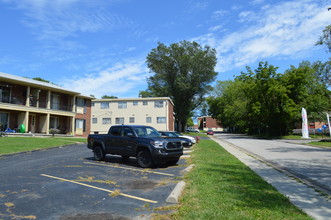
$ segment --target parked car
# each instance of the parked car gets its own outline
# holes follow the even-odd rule
[[[114,126],[111,126],[107,134],[97,134],[89,135],[87,147],[93,150],[95,160],[101,161],[105,159],[106,154],[122,155],[123,159],[127,159],[130,157],[136,157],[139,166],[144,168],[151,167],[155,164],[160,164],[175,165],[183,154],[183,148],[181,140],[177,138],[163,138],[154,128],[149,126],[129,125],[118,125]]]
[[[196,139],[193,137],[188,135],[184,135],[178,132],[173,131],[173,133],[177,134],[179,138],[180,137],[186,138],[191,140],[192,144],[195,144],[196,143]]]
[[[208,131],[207,129],[207,135],[213,135],[214,134],[213,130],[209,129]]]
[[[187,128],[186,131],[189,132],[195,132],[199,133],[199,130],[194,128]]]
[[[183,146],[186,147],[191,147],[193,145],[192,140],[188,138],[182,137],[176,132],[168,131],[159,131],[160,134],[164,137],[170,137],[179,138],[181,141]]]

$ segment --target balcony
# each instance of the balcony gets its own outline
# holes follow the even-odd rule
[[[10,96],[0,96],[0,103],[6,103],[24,106],[26,106],[26,98],[18,97],[14,96],[8,97]],[[50,102],[50,109],[55,110],[65,111],[72,112],[73,107],[72,107],[71,103],[66,105],[67,104],[61,104],[60,102],[56,102],[52,101],[54,102]],[[47,109],[47,103],[49,103],[45,100],[41,100],[31,97],[29,97],[29,104],[28,106],[37,108],[46,109]]]

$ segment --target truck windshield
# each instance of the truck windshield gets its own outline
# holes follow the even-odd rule
[[[151,127],[134,127],[135,131],[139,138],[140,137],[158,137],[162,136],[158,133],[158,131]]]

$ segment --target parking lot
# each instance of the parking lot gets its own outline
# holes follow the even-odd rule
[[[166,199],[182,176],[182,172],[187,166],[185,159],[181,159],[177,166],[149,169],[144,169],[137,166],[135,158],[131,158],[127,161],[123,161],[121,157],[107,155],[107,160],[103,162],[94,161],[92,152],[83,144],[27,153],[17,154],[10,156],[0,156],[0,171],[1,175],[0,190],[0,219],[119,219],[146,218],[153,212],[154,208],[168,206]]]

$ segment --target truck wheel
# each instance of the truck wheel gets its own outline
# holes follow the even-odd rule
[[[137,157],[137,161],[139,166],[143,168],[147,168],[152,167],[153,163],[152,157],[149,151],[145,150],[142,150],[138,152]]]
[[[94,153],[94,159],[98,161],[106,160],[105,159],[105,154],[102,148],[103,147],[97,146],[96,146],[93,151]]]

